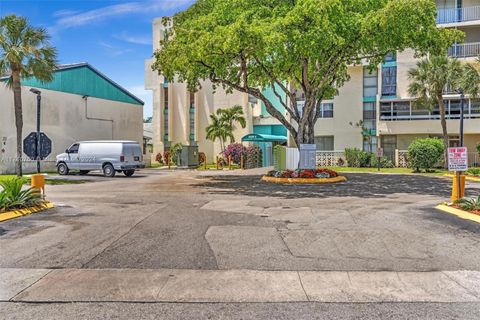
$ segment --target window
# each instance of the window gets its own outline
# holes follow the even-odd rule
[[[374,97],[377,95],[378,89],[378,81],[377,70],[369,71],[368,67],[364,67],[363,74],[363,96],[366,97]]]
[[[376,119],[376,103],[372,102],[367,102],[363,103],[363,120],[366,121],[364,120]]]
[[[364,139],[363,146],[363,150],[367,152],[376,152],[377,148],[377,137],[375,136],[371,136],[369,137]]]
[[[163,113],[164,121],[164,141],[168,141],[169,139],[168,135],[169,131],[169,117],[168,113],[169,105],[169,100],[168,98],[169,94],[168,87],[164,87],[163,91],[164,99],[164,115]]]
[[[381,119],[388,118],[392,117],[392,103],[390,102],[384,102],[380,104],[380,117]]]
[[[74,144],[69,148],[69,152],[67,153],[70,153],[77,154],[79,149],[79,144]]]
[[[333,103],[320,103],[318,107],[319,109],[319,118],[333,118]]]
[[[409,119],[410,117],[410,103],[407,101],[404,101],[400,102],[394,102],[393,105],[393,116],[399,117],[399,119]]]
[[[395,136],[390,136],[386,135],[381,137],[381,145],[383,149],[384,153],[384,156],[389,158],[390,160],[394,161],[395,159],[395,151],[397,148],[397,137]]]
[[[190,92],[190,96],[189,94],[190,100],[189,120],[189,124],[190,132],[189,139],[192,144],[195,142],[195,94],[194,92]]]
[[[382,96],[395,96],[396,94],[397,78],[397,67],[395,66],[393,67],[383,67],[382,70]]]
[[[320,151],[333,151],[334,149],[334,136],[318,136],[314,138],[317,150]]]
[[[387,55],[385,57],[385,62],[396,62],[397,58],[396,56],[396,52],[394,53],[387,53]]]

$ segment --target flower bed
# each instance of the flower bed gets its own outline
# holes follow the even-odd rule
[[[342,181],[346,181],[346,178],[342,176],[339,176],[337,172],[332,170],[323,168],[317,169],[307,169],[287,170],[283,170],[279,171],[275,170],[269,171],[266,175],[262,177],[262,180],[267,182],[282,183],[303,183],[307,184],[340,182]]]

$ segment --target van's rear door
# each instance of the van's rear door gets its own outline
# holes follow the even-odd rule
[[[128,165],[137,164],[137,165],[141,163],[143,159],[142,158],[142,152],[139,144],[137,143],[125,143],[123,149],[125,159],[125,163]]]

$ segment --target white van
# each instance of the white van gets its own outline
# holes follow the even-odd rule
[[[68,175],[71,170],[77,170],[82,174],[87,174],[91,171],[96,170],[101,170],[106,177],[114,177],[116,172],[122,172],[128,177],[132,176],[136,169],[145,167],[141,148],[138,142],[132,141],[83,141],[72,144],[64,153],[57,155],[56,160],[57,170],[60,175]]]

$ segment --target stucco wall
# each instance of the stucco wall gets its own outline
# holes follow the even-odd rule
[[[349,74],[351,78],[339,91],[339,95],[334,97],[334,105],[333,118],[318,119],[315,128],[315,136],[334,136],[334,150],[343,150],[348,147],[353,147],[362,148],[363,142],[360,129],[350,125],[350,121],[354,124],[363,119],[363,66],[356,66],[349,68]]]
[[[52,153],[49,160],[54,161],[57,154],[61,153],[75,141],[84,140],[133,140],[141,143],[143,138],[143,107],[138,105],[101,99],[90,97],[86,100],[78,95],[42,89],[42,100],[41,131],[46,133],[52,141]],[[10,160],[15,157],[16,143],[16,132],[14,119],[13,98],[13,93],[1,83],[0,88],[0,144],[4,136],[7,142],[0,149],[0,173],[13,172],[14,168],[14,162]],[[24,121],[23,136],[25,137],[31,132],[36,130],[36,96],[29,92],[30,87],[22,87],[23,115]],[[26,163],[24,167],[27,171],[33,169],[34,165]],[[107,121],[88,119],[86,117],[113,120]],[[53,169],[51,161],[48,169]]]

